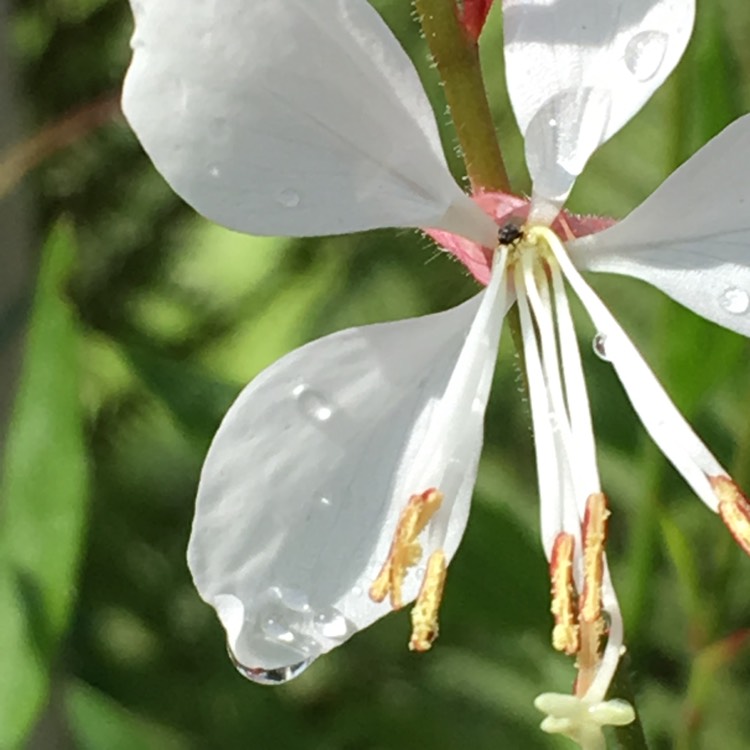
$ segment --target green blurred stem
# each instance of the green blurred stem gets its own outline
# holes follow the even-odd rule
[[[631,667],[628,651],[621,658],[610,688],[610,696],[628,701],[635,709],[636,705],[635,693],[630,674]],[[635,719],[631,724],[620,727],[614,727],[614,733],[620,750],[648,750],[648,745],[638,711],[637,710]]]
[[[468,35],[461,25],[455,0],[415,0],[415,4],[426,39],[444,85],[445,94],[463,154],[467,172],[473,191],[509,191],[509,184],[487,98],[480,64],[478,46]]]

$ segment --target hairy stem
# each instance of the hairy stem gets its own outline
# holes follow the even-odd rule
[[[478,46],[461,24],[455,0],[414,0],[427,42],[444,85],[445,94],[456,129],[472,191],[509,191],[509,184],[486,94],[479,58]]]

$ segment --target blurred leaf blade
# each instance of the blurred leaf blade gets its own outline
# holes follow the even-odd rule
[[[73,681],[68,687],[66,697],[66,705],[69,724],[79,750],[132,750],[136,748],[143,750],[180,750],[186,746],[185,742],[171,731],[144,721],[104,694],[81,681]]]
[[[75,598],[75,584],[88,504],[88,471],[79,397],[78,332],[74,315],[63,294],[75,251],[73,231],[63,223],[53,229],[44,248],[26,346],[22,375],[14,408],[4,462],[0,514],[0,636],[4,645],[4,667],[0,672],[0,749],[19,746],[46,698],[49,666],[58,640],[64,629]]]

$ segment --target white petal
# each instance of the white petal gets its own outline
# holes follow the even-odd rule
[[[750,152],[750,116],[745,116],[728,127],[671,175],[649,198],[622,221],[603,232],[579,239],[568,245],[572,258],[578,266],[589,270],[616,273],[640,278],[654,285],[682,304],[708,319],[750,337],[750,179],[747,156]]]
[[[388,605],[370,602],[366,592],[387,556],[397,518],[411,495],[437,486],[446,496],[442,508],[427,528],[426,548],[441,546],[452,557],[465,527],[482,443],[483,420],[506,302],[504,274],[496,273],[488,289],[456,309],[422,318],[347,330],[314,342],[285,356],[251,382],[228,412],[214,440],[203,468],[188,558],[200,596],[217,608],[238,661],[256,668],[278,668],[314,658],[390,611]],[[405,584],[405,602],[415,598],[420,578],[410,573]]]
[[[124,83],[123,111],[153,162],[177,193],[206,217],[233,229],[257,234],[298,236],[345,233],[383,226],[441,227],[494,246],[495,225],[461,190],[448,173],[432,111],[412,63],[379,15],[365,0],[340,0],[323,4],[306,0],[224,0],[220,3],[191,0],[132,0],[136,24],[133,60]]]
[[[534,207],[542,210],[549,201],[560,208],[592,153],[632,118],[661,84],[679,61],[691,34],[695,10],[694,0],[515,0],[503,2],[506,70],[509,93],[516,118],[526,141],[526,159],[534,185]]]
[[[606,357],[614,367],[632,405],[653,440],[704,503],[715,512],[717,508],[717,499],[708,479],[709,476],[727,476],[726,472],[679,412],[651,370],[618,322],[579,273],[565,254],[556,252],[556,256],[566,277],[583,304],[596,328]]]

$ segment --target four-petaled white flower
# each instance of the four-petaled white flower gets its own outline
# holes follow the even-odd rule
[[[504,0],[506,80],[524,142],[534,190],[526,224],[498,245],[498,223],[456,185],[447,168],[430,105],[408,56],[366,0],[225,0],[221,3],[132,0],[136,23],[134,54],[123,95],[125,113],[151,159],[175,190],[206,217],[242,232],[296,236],[348,233],[378,227],[425,227],[465,260],[493,258],[488,288],[457,308],[417,319],[350,329],[311,343],[282,358],[249,384],[227,414],[212,444],[202,472],[188,560],[200,595],[217,609],[236,662],[249,678],[280,683],[390,610],[416,599],[411,647],[425,650],[437,634],[437,609],[447,566],[464,532],[481,449],[484,417],[504,314],[515,301],[519,304],[536,442],[543,544],[551,564],[555,646],[578,657],[577,696],[540,696],[546,731],[564,732],[590,749],[602,744],[601,725],[632,720],[632,711],[604,699],[622,649],[622,621],[604,556],[608,510],[599,480],[589,406],[564,280],[582,301],[598,332],[597,339],[649,433],[703,501],[721,516],[746,549],[749,542],[747,500],[681,417],[629,339],[578,271],[582,269],[642,277],[702,316],[743,334],[750,335],[750,269],[744,258],[750,223],[743,205],[750,191],[741,157],[750,149],[750,119],[743,118],[719,135],[624,220],[604,231],[563,242],[550,227],[591,154],[634,115],[677,64],[692,30],[695,0]]]

